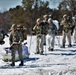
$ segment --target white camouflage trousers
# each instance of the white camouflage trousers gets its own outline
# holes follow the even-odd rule
[[[50,33],[52,34],[47,34],[47,38],[48,48],[52,49],[53,48],[54,48],[55,37],[55,33]]]

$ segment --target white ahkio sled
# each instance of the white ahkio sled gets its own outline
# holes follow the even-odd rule
[[[12,57],[11,55],[11,51],[9,47],[5,47],[4,50],[5,50],[5,54],[1,55],[4,57],[2,58],[3,60],[4,61],[6,62],[11,61]],[[28,49],[29,48],[25,45],[22,45],[22,53],[23,59],[29,58],[29,54],[30,56]],[[18,51],[16,49],[15,57],[15,61],[18,61],[19,59]]]

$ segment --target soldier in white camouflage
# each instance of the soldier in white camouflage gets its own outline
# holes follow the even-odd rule
[[[63,20],[62,20],[60,25],[62,29],[62,34],[63,32],[62,36],[63,34],[62,45],[62,46],[60,47],[65,48],[66,39],[66,35],[67,36],[69,44],[68,47],[69,47],[73,46],[71,44],[71,32],[72,24],[68,21],[67,17],[68,17],[66,13],[63,17]]]
[[[15,66],[15,56],[16,50],[18,50],[19,58],[21,62],[19,65],[19,66],[23,66],[23,62],[22,51],[22,39],[23,41],[22,33],[21,32],[17,30],[17,25],[15,24],[13,24],[11,28],[10,36],[9,39],[11,52],[12,60],[11,66]]]
[[[47,39],[48,43],[48,49],[49,51],[53,51],[54,49],[55,36],[56,30],[57,32],[57,27],[56,26],[53,22],[52,18],[49,18],[48,21],[49,25],[48,26],[48,33],[47,37],[48,41]]]

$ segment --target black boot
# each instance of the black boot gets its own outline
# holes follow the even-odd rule
[[[15,66],[15,63],[12,63],[9,65],[14,66]]]
[[[68,47],[72,47],[71,43],[70,45],[69,43]]]
[[[55,49],[51,48],[48,48],[49,51],[53,51]]]
[[[37,54],[39,54],[39,52],[34,53]]]
[[[40,55],[44,55],[42,50],[40,53]]]
[[[45,43],[42,45],[46,45],[46,43]]]
[[[65,48],[65,45],[62,45],[61,48]]]
[[[24,65],[22,60],[20,64],[19,65],[19,66],[23,66]]]
[[[52,51],[55,49],[51,48],[51,52]]]

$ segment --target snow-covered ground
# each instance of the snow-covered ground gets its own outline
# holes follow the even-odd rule
[[[76,75],[76,47],[73,40],[74,40],[72,36],[72,43],[73,47],[69,48],[67,47],[68,43],[66,40],[66,48],[60,48],[60,47],[62,40],[62,36],[56,36],[55,43],[55,50],[51,52],[50,50],[49,52],[46,45],[46,49],[44,46],[44,55],[34,54],[36,49],[36,36],[28,36],[27,40],[27,44],[30,54],[29,58],[28,60],[24,60],[24,62],[25,66],[19,68],[15,67],[7,68],[1,68],[1,66],[2,66],[7,63],[11,63],[10,62],[6,62],[2,61],[2,54],[5,53],[4,48],[4,47],[8,47],[9,45],[9,40],[6,36],[5,40],[5,44],[4,45],[0,45],[0,71],[0,75]],[[16,66],[17,65],[21,62],[17,61],[19,62],[16,62]]]

